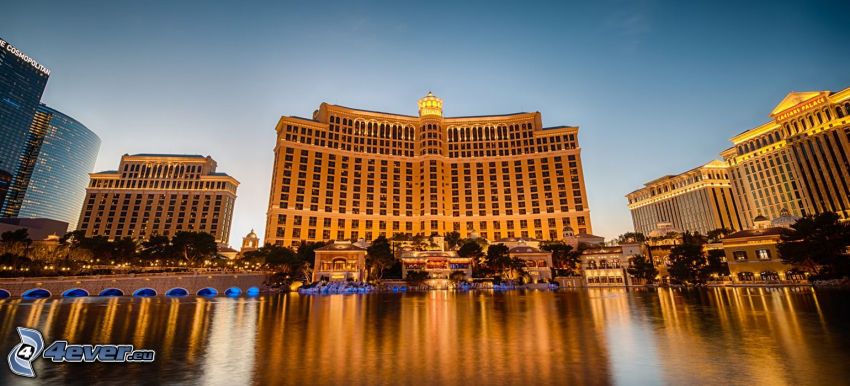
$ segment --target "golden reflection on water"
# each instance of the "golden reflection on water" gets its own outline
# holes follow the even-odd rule
[[[164,382],[188,384],[383,384],[404,385],[435,384],[731,384],[764,385],[844,383],[850,374],[846,364],[850,358],[848,292],[816,292],[809,288],[751,289],[711,289],[698,291],[601,289],[554,292],[466,293],[439,291],[417,294],[305,296],[293,294],[245,298],[92,298],[0,301],[0,326],[5,350],[17,343],[16,326],[39,327],[47,340],[66,339],[73,343],[132,343],[138,348],[157,349],[157,362],[151,365],[83,364],[53,364],[43,360],[35,361],[40,382],[86,384],[91,382],[150,383],[153,375]],[[0,384],[22,381],[10,374],[0,374]]]

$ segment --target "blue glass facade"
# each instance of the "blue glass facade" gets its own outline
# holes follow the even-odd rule
[[[0,216],[8,217],[14,214],[7,210],[8,198],[23,186],[19,180],[22,175],[21,170],[25,160],[30,139],[30,128],[49,76],[48,70],[5,40],[0,39]]]
[[[31,130],[31,143],[39,144],[20,205],[17,217],[32,218],[48,218],[69,223],[70,229],[75,229],[83,203],[90,173],[94,167],[100,145],[100,138],[85,126],[74,119],[45,105],[40,105]]]

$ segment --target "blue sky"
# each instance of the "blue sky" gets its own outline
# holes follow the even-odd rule
[[[623,195],[662,175],[681,172],[719,157],[731,136],[767,121],[769,112],[790,91],[839,90],[850,86],[850,1],[705,2],[661,1],[514,2],[297,2],[107,1],[6,1],[0,9],[0,35],[52,70],[44,102],[82,121],[103,139],[96,170],[115,169],[122,153],[195,153],[213,155],[222,170],[241,181],[231,237],[236,246],[251,228],[264,229],[275,140],[274,126],[281,115],[310,116],[322,101],[373,110],[416,114],[416,100],[430,90],[445,100],[445,115],[478,115],[540,110],[545,125],[580,125],[580,139],[594,233],[611,238],[633,228]]]

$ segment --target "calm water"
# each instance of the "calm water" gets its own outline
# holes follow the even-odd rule
[[[448,293],[304,296],[293,294],[234,299],[170,298],[87,298],[0,302],[0,331],[3,368],[6,354],[17,341],[15,326],[38,327],[48,342],[62,338],[74,343],[129,343],[158,351],[155,364],[54,364],[44,359],[36,360],[37,381],[16,377],[5,369],[0,372],[0,384],[156,384],[326,384],[461,385],[491,384],[520,385],[559,384],[739,384],[754,385],[847,384],[850,379],[850,291],[816,291],[808,289],[712,289],[700,291],[659,290],[655,291],[596,290],[560,292]]]

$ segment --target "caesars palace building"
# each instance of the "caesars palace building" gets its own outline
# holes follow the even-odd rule
[[[465,238],[475,232],[483,238],[492,240],[508,237],[524,237],[542,239],[561,239],[566,232],[592,233],[577,135],[579,128],[571,126],[543,127],[540,112],[530,112],[486,116],[442,117],[442,100],[429,93],[418,101],[419,116],[368,111],[323,103],[310,119],[283,115],[276,127],[277,139],[265,238],[266,243],[289,246],[304,240],[311,241],[363,239],[371,240],[381,235],[388,237],[398,234],[429,235],[457,231]]]

